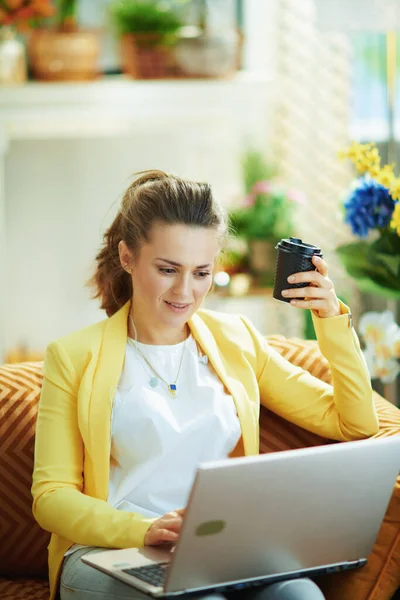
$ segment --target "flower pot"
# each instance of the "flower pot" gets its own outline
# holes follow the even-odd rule
[[[28,42],[28,50],[29,62],[33,75],[36,79],[52,81],[69,80],[73,81],[92,80],[98,75],[99,69],[98,65],[100,50],[99,38],[97,32],[93,30],[60,31],[47,29],[38,29],[33,31]]]
[[[233,30],[229,30],[221,33],[202,33],[193,37],[181,37],[174,50],[177,66],[182,73],[189,77],[216,78],[233,76],[237,69],[238,61],[238,50],[240,39],[237,31]]]
[[[0,85],[9,85],[22,83],[26,81],[27,77],[27,71],[25,49],[23,42],[19,38],[17,32],[11,27],[5,26],[0,28]]]
[[[142,34],[127,34],[121,37],[121,65],[123,72],[136,79],[156,79],[172,77],[176,75],[176,70],[174,56],[170,46],[163,44],[164,36],[154,33]]]

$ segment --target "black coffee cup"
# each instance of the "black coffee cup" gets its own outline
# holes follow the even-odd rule
[[[304,287],[305,283],[300,283],[290,284],[287,279],[291,275],[295,273],[316,270],[316,268],[312,262],[313,256],[323,257],[321,249],[315,246],[304,243],[298,238],[291,237],[290,239],[283,239],[276,245],[277,255],[273,294],[275,299],[289,303],[292,298],[283,297],[281,292],[285,289]]]

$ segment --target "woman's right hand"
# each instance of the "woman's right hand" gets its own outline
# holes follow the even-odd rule
[[[145,535],[144,542],[145,545],[159,545],[165,543],[175,543],[177,542],[182,525],[186,508],[178,509],[164,515],[155,521],[152,524]]]

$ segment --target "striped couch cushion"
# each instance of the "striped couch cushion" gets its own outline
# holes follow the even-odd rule
[[[33,465],[34,437],[37,409],[42,381],[42,363],[22,363],[0,366],[0,529],[2,533],[0,548],[0,576],[47,577],[47,546],[49,539],[49,534],[43,531],[36,523],[31,513],[32,499],[30,491]]]
[[[1,600],[15,600],[19,599],[30,600],[48,600],[49,596],[49,586],[47,581],[43,580],[16,580],[14,581],[0,578],[0,596]]]

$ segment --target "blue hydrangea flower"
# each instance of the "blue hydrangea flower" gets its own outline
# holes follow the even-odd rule
[[[349,224],[354,234],[360,237],[367,237],[369,229],[383,228],[389,225],[394,208],[395,203],[389,193],[388,189],[371,178],[361,178],[357,186],[351,193],[344,204],[346,211],[345,222]]]

